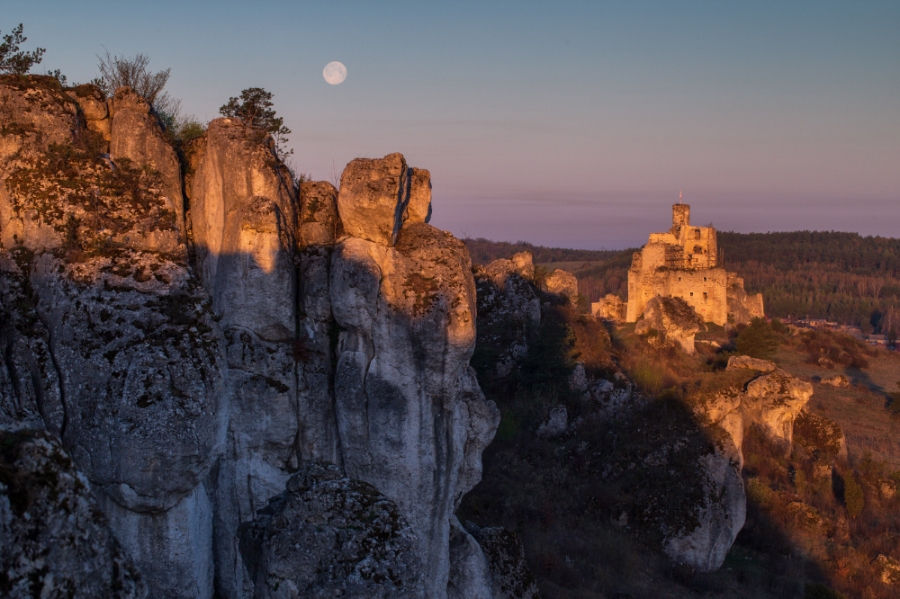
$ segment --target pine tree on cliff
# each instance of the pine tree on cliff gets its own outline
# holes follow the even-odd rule
[[[283,117],[277,117],[274,109],[272,100],[273,94],[262,88],[253,87],[242,90],[240,97],[231,97],[228,103],[220,107],[220,114],[226,117],[240,117],[245,124],[262,129],[271,135],[275,141],[277,154],[282,160],[293,153],[293,150],[287,150],[286,145],[291,130],[283,125]]]
[[[23,75],[29,72],[32,66],[40,63],[45,50],[43,47],[30,52],[20,51],[19,46],[27,40],[23,33],[23,25],[20,23],[11,33],[3,36],[3,42],[0,46],[0,73]]]

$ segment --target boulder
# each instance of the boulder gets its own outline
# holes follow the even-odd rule
[[[578,285],[577,278],[573,274],[561,269],[555,269],[545,278],[542,284],[543,291],[565,298],[570,301],[574,301],[578,294]]]
[[[96,502],[88,479],[76,469],[58,439],[46,432],[31,430],[12,432],[0,430],[0,548],[0,594],[11,599],[38,597],[69,597],[86,599],[96,597],[142,598],[147,596],[147,589],[136,567],[117,542]]]
[[[742,369],[753,370],[766,373],[773,372],[777,368],[776,364],[772,361],[754,358],[744,355],[739,356],[731,356],[728,361],[726,370],[740,370]]]
[[[337,466],[314,463],[305,465],[288,482],[286,491],[271,500],[256,519],[241,527],[241,551],[255,585],[254,596],[258,599],[290,599],[296,597],[341,597],[351,599],[417,599],[422,597],[423,575],[416,536],[396,505],[370,484],[343,476]]]
[[[566,407],[563,405],[557,405],[552,408],[548,416],[537,429],[537,437],[544,439],[554,439],[560,437],[566,432],[568,424],[568,416]]]
[[[683,299],[675,297],[655,297],[647,302],[643,317],[637,324],[635,328],[635,333],[653,338],[658,342],[674,342],[681,346],[684,351],[690,354],[694,354],[694,336],[703,329],[703,323],[701,318],[692,307],[687,304]]]
[[[491,440],[499,423],[499,413],[493,402],[486,401],[468,364],[475,341],[475,287],[466,246],[448,234],[421,222],[403,228],[394,247],[352,236],[337,245],[332,261],[330,292],[333,313],[340,332],[337,344],[337,363],[334,383],[336,411],[344,469],[349,477],[371,483],[395,503],[416,533],[425,568],[426,597],[446,597],[449,572],[449,542],[452,516],[463,494],[481,479],[481,452]],[[343,207],[338,199],[341,219],[345,222]]]
[[[900,562],[886,555],[879,554],[874,563],[876,569],[879,573],[881,583],[889,587],[896,587],[900,586]]]
[[[410,194],[407,211],[408,213],[406,220],[411,223],[429,223],[432,211],[432,185],[429,171],[424,169],[410,168]]]
[[[827,385],[838,388],[846,388],[850,386],[850,380],[847,376],[843,375],[836,375],[822,379],[821,384]]]
[[[428,171],[417,171],[408,167],[402,154],[394,153],[379,159],[356,159],[349,163],[342,174],[338,200],[338,208],[345,232],[352,236],[387,246],[394,245],[404,223],[412,215],[412,222],[424,223],[430,211],[431,187]],[[410,213],[409,209],[415,182],[415,201]]]
[[[746,516],[746,498],[739,465],[731,457],[734,452],[731,448],[714,448],[712,452],[701,457],[698,464],[702,475],[701,488],[695,489],[699,500],[688,512],[679,516],[684,524],[669,530],[663,543],[663,551],[675,561],[701,572],[712,572],[719,569],[744,524]]]

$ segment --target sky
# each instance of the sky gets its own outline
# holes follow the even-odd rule
[[[150,55],[152,69],[172,68],[167,91],[182,102],[183,111],[205,121],[218,117],[218,108],[246,87],[262,87],[274,93],[275,108],[289,128],[294,170],[325,180],[337,179],[350,159],[402,152],[411,166],[430,169],[433,185],[433,224],[456,235],[588,249],[620,249],[644,244],[649,232],[668,229],[671,205],[682,191],[695,223],[740,232],[835,230],[899,237],[900,231],[900,1],[592,1],[417,1],[168,2],[0,0],[0,32],[24,22],[27,50],[39,46],[47,50],[39,70],[59,69],[74,83],[97,77],[97,54]],[[334,87],[324,81],[321,70],[332,60],[347,65],[347,81]]]

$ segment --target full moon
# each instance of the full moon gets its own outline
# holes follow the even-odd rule
[[[324,79],[331,85],[337,85],[341,83],[346,79],[347,73],[347,68],[340,62],[334,61],[327,64],[324,69],[323,72]]]

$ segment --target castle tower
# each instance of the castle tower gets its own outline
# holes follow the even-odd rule
[[[673,228],[676,229],[685,226],[685,227],[690,226],[690,205],[678,203],[672,205]]]

